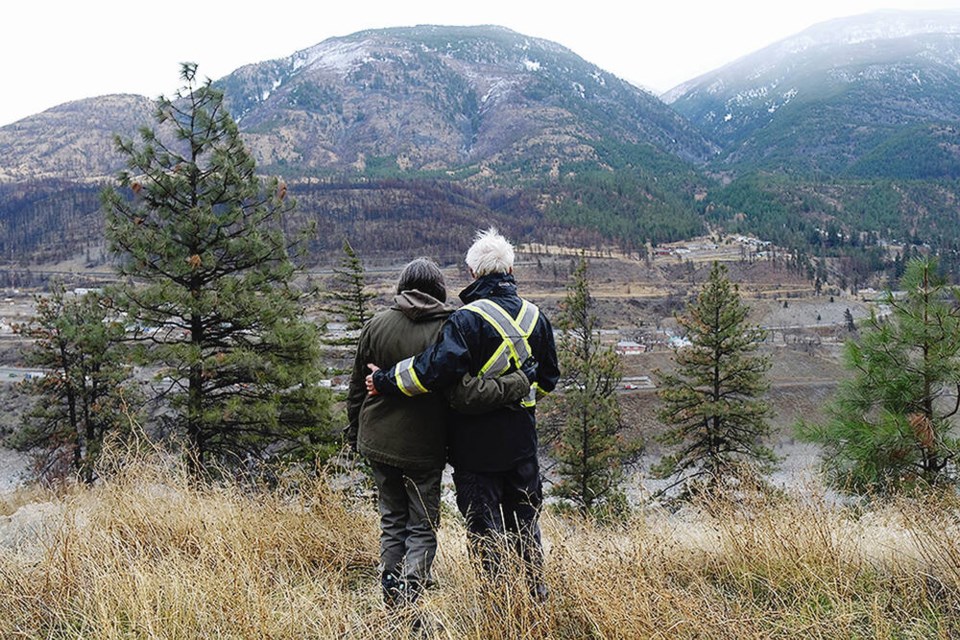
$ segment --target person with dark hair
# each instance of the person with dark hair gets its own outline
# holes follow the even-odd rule
[[[374,397],[407,397],[410,404],[432,396],[427,392],[448,389],[466,374],[489,380],[518,369],[527,371],[532,383],[531,394],[518,404],[502,406],[491,411],[460,411],[450,430],[450,460],[453,467],[458,507],[465,519],[472,551],[478,554],[487,573],[495,578],[504,565],[500,551],[504,539],[510,541],[525,567],[532,595],[539,600],[546,599],[539,517],[542,501],[542,486],[538,461],[535,410],[536,395],[554,390],[560,375],[552,326],[536,306],[518,295],[513,272],[514,252],[512,245],[493,228],[479,232],[466,255],[466,263],[474,280],[459,296],[465,305],[452,314],[444,326],[438,342],[418,355],[411,355],[386,371],[376,362],[366,380],[367,390]]]
[[[373,471],[381,519],[381,585],[385,602],[390,606],[413,603],[431,580],[431,568],[437,549],[436,531],[439,521],[442,472],[447,460],[447,433],[450,414],[447,397],[440,393],[410,400],[384,396],[368,396],[365,381],[368,363],[388,367],[421,351],[435,342],[445,321],[454,309],[446,304],[444,276],[435,262],[422,256],[411,261],[401,270],[392,306],[374,316],[362,329],[349,388],[347,406],[349,424],[346,435],[351,447],[367,459]],[[521,372],[493,380],[470,378],[457,384],[456,401],[476,407],[493,407],[518,401],[529,393],[530,380]]]

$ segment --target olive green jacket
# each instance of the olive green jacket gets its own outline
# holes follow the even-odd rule
[[[520,370],[494,379],[468,377],[445,394],[426,394],[414,397],[377,395],[368,397],[365,384],[368,362],[386,370],[401,360],[417,354],[436,341],[445,320],[455,309],[418,290],[399,293],[390,308],[374,316],[362,330],[352,372],[347,401],[348,426],[346,433],[348,441],[363,455],[373,461],[401,468],[422,469],[443,468],[447,457],[447,426],[456,415],[450,404],[465,412],[476,413],[519,402],[529,392],[530,382]]]

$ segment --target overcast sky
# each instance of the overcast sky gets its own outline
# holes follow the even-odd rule
[[[52,0],[13,1],[4,5],[0,30],[0,57],[3,67],[3,97],[0,101],[0,126],[68,101],[112,93],[135,93],[152,97],[173,93],[179,86],[179,62],[197,62],[201,76],[217,79],[243,65],[286,56],[335,36],[347,35],[365,29],[422,24],[455,25],[497,24],[526,35],[553,40],[602,68],[659,94],[683,82],[824,20],[889,8],[917,9],[960,8],[960,0],[651,0],[629,3],[618,0],[582,0],[569,9],[554,0],[357,0],[261,0],[257,2],[228,2],[220,0],[172,0],[144,3],[115,0],[56,1]]]

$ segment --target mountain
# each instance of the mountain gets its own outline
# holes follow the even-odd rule
[[[43,178],[68,179],[82,181],[115,174],[123,160],[114,152],[113,137],[116,133],[127,138],[135,135],[139,127],[150,122],[154,108],[153,101],[143,96],[131,95],[109,95],[66,103],[0,128],[0,183]]]
[[[366,239],[355,247],[368,253],[406,253],[428,246],[445,256],[454,237],[469,238],[479,224],[493,223],[518,234],[518,239],[575,238],[581,243],[616,237],[627,250],[641,247],[648,238],[670,240],[701,231],[703,224],[692,202],[704,179],[692,169],[714,155],[716,147],[659,99],[588,62],[561,45],[493,26],[467,27],[420,26],[366,31],[326,41],[281,59],[247,65],[216,81],[261,172],[285,177],[305,217],[316,219],[325,232],[313,246],[315,255],[339,248],[342,236]],[[113,150],[112,136],[133,137],[139,125],[154,126],[149,100],[135,96],[106,96],[67,104],[0,128],[0,226],[6,225],[6,238],[0,238],[0,256],[51,255],[63,260],[68,252],[89,246],[102,231],[95,206],[89,212],[86,240],[73,234],[63,241],[49,212],[69,209],[73,218],[91,203],[87,186],[74,193],[63,180],[80,183],[111,179],[123,162]],[[42,230],[29,226],[44,219]]]
[[[246,66],[218,81],[260,164],[273,171],[345,170],[385,165],[399,171],[445,171],[483,167],[486,171],[543,174],[569,163],[603,163],[600,147],[611,144],[649,144],[666,153],[694,162],[706,160],[714,150],[704,138],[655,97],[586,61],[560,45],[494,26],[473,27],[422,26],[368,31],[329,40],[284,59]]]
[[[454,27],[424,26],[366,31],[326,41],[282,59],[247,65],[214,83],[226,93],[229,107],[262,171],[293,178],[334,173],[358,175],[382,172],[411,175],[425,172],[522,176],[555,173],[566,165],[597,165],[610,162],[610,147],[648,144],[662,153],[694,162],[702,162],[716,150],[704,137],[656,97],[593,65],[559,44],[522,35],[500,27]],[[46,177],[89,178],[113,175],[120,167],[112,149],[112,134],[131,136],[139,125],[152,124],[150,100],[136,96],[106,96],[66,104],[0,128],[0,180]]]
[[[956,177],[960,175],[960,11],[885,11],[822,23],[675,88],[662,98],[724,149],[717,166],[742,170],[758,169],[843,176],[917,178]]]
[[[494,223],[518,240],[577,246],[618,245],[630,254],[642,256],[650,245],[692,237],[708,228],[755,234],[790,250],[790,263],[809,275],[834,258],[847,283],[866,283],[869,274],[892,266],[894,255],[936,251],[960,271],[960,100],[960,11],[941,12],[885,12],[826,22],[674,89],[662,100],[594,66],[561,45],[496,27],[410,27],[367,31],[329,40],[281,59],[247,65],[217,81],[262,172],[285,177],[303,220],[323,230],[310,245],[314,258],[337,256],[343,236],[365,257],[408,257],[422,251],[454,260],[476,228]],[[121,168],[109,138],[115,133],[131,137],[139,124],[152,125],[150,101],[136,96],[106,96],[64,105],[0,129],[0,254],[7,260],[64,260],[82,253],[89,265],[102,260],[95,185]]]

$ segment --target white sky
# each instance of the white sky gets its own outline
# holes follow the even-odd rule
[[[179,88],[179,62],[198,62],[200,75],[217,79],[245,64],[283,57],[332,37],[346,35],[365,29],[422,24],[457,25],[497,24],[523,34],[555,41],[604,69],[658,93],[822,21],[886,8],[925,9],[960,8],[960,0],[735,0],[579,0],[572,10],[553,0],[260,0],[249,2],[214,0],[169,0],[147,3],[118,0],[20,0],[4,4],[0,34],[3,96],[0,100],[0,126],[68,101],[112,93],[137,93],[153,98]]]

